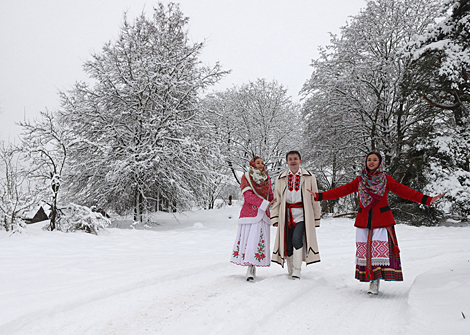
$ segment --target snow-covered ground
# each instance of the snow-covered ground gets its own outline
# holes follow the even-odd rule
[[[317,232],[322,262],[302,268],[302,279],[298,281],[288,280],[285,269],[274,263],[270,268],[260,268],[254,282],[244,281],[245,268],[229,263],[229,257],[237,228],[238,206],[208,211],[196,211],[182,215],[160,214],[159,219],[162,224],[154,230],[128,230],[112,228],[98,236],[81,233],[46,232],[41,230],[44,223],[28,226],[28,234],[10,236],[4,231],[0,231],[0,334],[308,334],[453,334],[470,334],[470,227],[412,227],[399,224],[396,229],[400,246],[405,282],[382,282],[379,296],[366,295],[367,284],[354,280],[355,233],[352,220],[344,218],[323,220]],[[271,228],[272,241],[277,228]]]

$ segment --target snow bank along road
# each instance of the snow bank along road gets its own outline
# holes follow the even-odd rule
[[[29,227],[27,235],[10,236],[4,231],[0,232],[0,334],[274,334],[406,334],[470,334],[470,227],[423,227],[397,226],[405,281],[400,283],[382,282],[379,296],[366,295],[367,284],[357,282],[354,278],[355,233],[352,219],[323,219],[318,234],[322,262],[302,268],[302,279],[298,281],[289,280],[284,269],[275,264],[268,268],[260,268],[254,282],[244,281],[245,268],[228,263],[235,235],[239,206],[210,211],[198,211],[179,215],[161,214],[158,219],[162,224],[152,231],[111,229],[99,236],[79,233],[42,232],[40,223]],[[271,228],[272,241],[276,228]]]

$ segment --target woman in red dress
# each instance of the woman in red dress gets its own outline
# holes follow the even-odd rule
[[[430,206],[444,194],[433,197],[426,196],[402,184],[383,172],[383,161],[380,153],[372,152],[366,156],[366,161],[361,175],[351,182],[342,186],[325,192],[317,193],[310,191],[315,197],[316,201],[337,199],[358,191],[360,206],[355,222],[356,232],[356,269],[355,278],[362,282],[370,282],[368,293],[378,294],[379,288],[379,280],[394,281],[402,281],[403,279],[398,245],[394,227],[395,223],[387,198],[388,192],[392,192],[403,198]]]

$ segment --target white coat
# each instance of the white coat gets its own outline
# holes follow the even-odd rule
[[[301,181],[301,190],[304,214],[305,228],[305,236],[303,250],[303,260],[307,265],[321,261],[320,257],[316,234],[316,227],[320,227],[320,219],[321,213],[320,202],[314,201],[314,197],[306,190],[308,189],[314,192],[318,192],[318,189],[315,175],[302,168],[301,169],[302,176]],[[287,174],[287,170],[276,179],[275,183],[274,198],[278,200],[271,206],[271,223],[278,225],[277,233],[275,238],[272,261],[284,266],[285,253],[284,246],[284,236],[286,216],[286,206]]]

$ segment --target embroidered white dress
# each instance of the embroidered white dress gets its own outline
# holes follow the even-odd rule
[[[259,267],[269,267],[271,262],[270,251],[270,228],[271,222],[266,212],[268,209],[269,202],[261,198],[254,193],[252,189],[248,188],[243,191],[245,202],[242,208],[238,224],[238,228],[235,241],[233,247],[230,261],[235,264],[245,266],[253,265]],[[257,214],[254,216],[247,216],[246,213]]]
[[[271,262],[269,246],[270,246],[270,221],[265,214],[262,219],[255,223],[249,223],[239,224],[235,242],[232,251],[231,262],[235,264],[244,266],[253,265],[259,267],[269,267]]]

